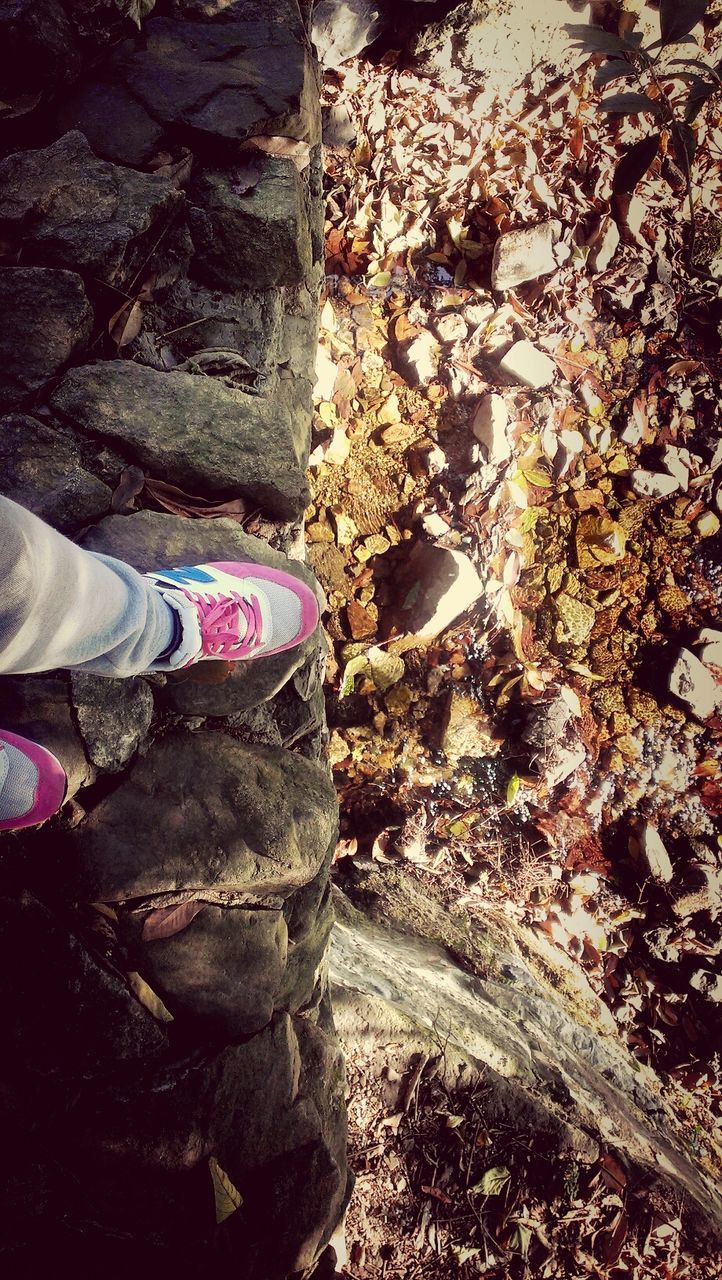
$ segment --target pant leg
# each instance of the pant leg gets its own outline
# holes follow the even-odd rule
[[[15,674],[72,668],[110,677],[130,676],[150,669],[155,660],[172,644],[176,629],[176,615],[157,590],[136,570],[111,557],[85,551],[10,499],[0,496],[0,674]]]

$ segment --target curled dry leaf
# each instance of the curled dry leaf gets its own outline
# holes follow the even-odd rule
[[[170,937],[184,930],[203,909],[205,904],[199,901],[193,900],[176,905],[158,908],[149,912],[144,921],[142,933],[142,940],[146,942]]]
[[[126,346],[138,336],[142,327],[142,304],[137,298],[126,301],[111,317],[108,323],[108,333],[119,349]]]
[[[113,512],[120,513],[124,512],[141,492],[145,484],[145,475],[141,468],[134,466],[129,466],[123,470],[111,498],[111,508]]]
[[[156,993],[152,989],[139,973],[134,971],[127,974],[129,986],[136,998],[152,1015],[158,1021],[164,1023],[173,1021],[173,1016]]]
[[[234,1213],[242,1203],[242,1196],[223,1169],[219,1165],[215,1157],[209,1157],[209,1165],[213,1186],[215,1203],[216,1221],[219,1225]]]
[[[231,499],[225,502],[218,502],[186,493],[180,488],[159,480],[149,479],[145,483],[145,491],[161,508],[174,514],[191,518],[210,519],[225,517],[241,522],[247,513],[247,507],[242,498]]]
[[[254,148],[274,157],[280,157],[290,159],[297,169],[300,173],[308,167],[310,160],[310,144],[304,141],[300,141],[284,136],[275,136],[259,135],[250,138],[243,145],[242,150]]]

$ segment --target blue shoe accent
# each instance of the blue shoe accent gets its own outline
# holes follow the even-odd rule
[[[158,576],[163,579],[168,579],[181,585],[188,583],[198,582],[203,583],[211,583],[215,582],[214,577],[210,574],[198,567],[192,566],[178,568],[169,570],[159,571]]]

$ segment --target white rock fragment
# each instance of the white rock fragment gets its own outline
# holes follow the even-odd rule
[[[483,584],[471,560],[461,552],[429,543],[418,543],[409,560],[413,575],[413,582],[400,610],[400,622],[406,631],[421,639],[431,640],[448,628],[457,618],[474,604],[483,593]]]
[[[537,226],[504,233],[496,243],[493,257],[491,279],[492,289],[500,291],[513,288],[521,283],[535,279],[556,269],[556,261],[553,250],[552,224],[547,222]]]
[[[706,665],[711,664],[722,668],[722,631],[709,628],[704,628],[699,632],[698,641],[703,646],[699,654],[700,661]]]
[[[616,222],[611,217],[607,217],[602,224],[594,239],[594,244],[590,251],[588,258],[589,267],[595,274],[599,274],[607,270],[619,246],[620,240],[620,234]]]
[[[568,779],[586,760],[586,749],[580,745],[570,747],[559,747],[555,753],[551,765],[544,770],[544,785],[550,790]]]
[[[707,969],[699,969],[690,977],[689,985],[694,989],[702,994],[705,998],[713,1003],[722,1004],[722,975],[718,975]]]
[[[444,343],[451,343],[465,339],[468,332],[466,323],[460,314],[451,312],[438,317],[434,324],[435,331],[440,341]]]
[[[691,458],[687,450],[668,445],[663,452],[663,464],[667,472],[677,481],[684,492],[688,489]]]
[[[435,538],[442,537],[449,533],[450,528],[449,524],[445,521],[437,513],[431,513],[423,517],[422,524],[423,529],[430,537]]]
[[[511,455],[511,447],[507,433],[509,418],[508,411],[503,397],[492,392],[482,398],[476,410],[472,424],[472,430],[475,438],[486,448],[488,463],[498,465],[508,460]]]
[[[316,383],[314,389],[314,398],[318,401],[331,401],[333,395],[337,373],[337,366],[323,346],[319,346],[317,351],[316,364]]]
[[[703,721],[713,714],[719,699],[720,692],[712,674],[699,658],[688,649],[682,647],[669,675],[668,686],[671,692],[687,704],[695,716]]]
[[[565,429],[560,432],[559,440],[568,453],[572,455],[576,455],[582,452],[584,448],[584,439],[582,435],[578,430],[570,429]]]
[[[646,864],[650,875],[655,879],[665,883],[670,883],[673,878],[673,868],[669,855],[657,829],[651,823],[645,823],[639,836],[639,845],[640,853]]]
[[[425,386],[438,375],[440,358],[440,349],[438,341],[428,330],[423,330],[407,347],[398,349],[398,363],[401,374],[411,386]]]
[[[523,339],[513,344],[500,361],[500,369],[511,378],[533,389],[538,389],[548,386],[553,382],[556,372],[556,365],[550,357],[542,352],[530,341]]]
[[[644,469],[637,469],[631,472],[631,482],[633,490],[640,496],[659,498],[667,497],[679,490],[680,484],[676,478],[668,474],[652,472]]]

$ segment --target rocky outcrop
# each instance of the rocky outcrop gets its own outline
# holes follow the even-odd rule
[[[349,1190],[345,1151],[344,1069],[328,1000],[326,956],[333,918],[328,872],[336,839],[336,798],[325,757],[324,646],[320,635],[266,661],[115,680],[74,672],[2,679],[3,725],[49,746],[67,769],[67,804],[46,827],[0,838],[0,990],[7,1024],[0,1078],[0,1113],[5,1139],[0,1160],[0,1257],[8,1269],[39,1275],[51,1249],[57,1269],[85,1276],[103,1270],[201,1277],[215,1271],[261,1280],[311,1275],[343,1213]],[[262,11],[246,0],[170,0],[135,26],[112,0],[34,0],[0,8],[6,137],[0,167],[0,489],[91,550],[117,556],[140,569],[233,558],[286,568],[311,585],[302,540],[320,273],[320,124],[317,71],[298,0],[272,0]],[[245,513],[266,536],[248,536],[238,522]],[[11,63],[31,62],[29,83]]]

